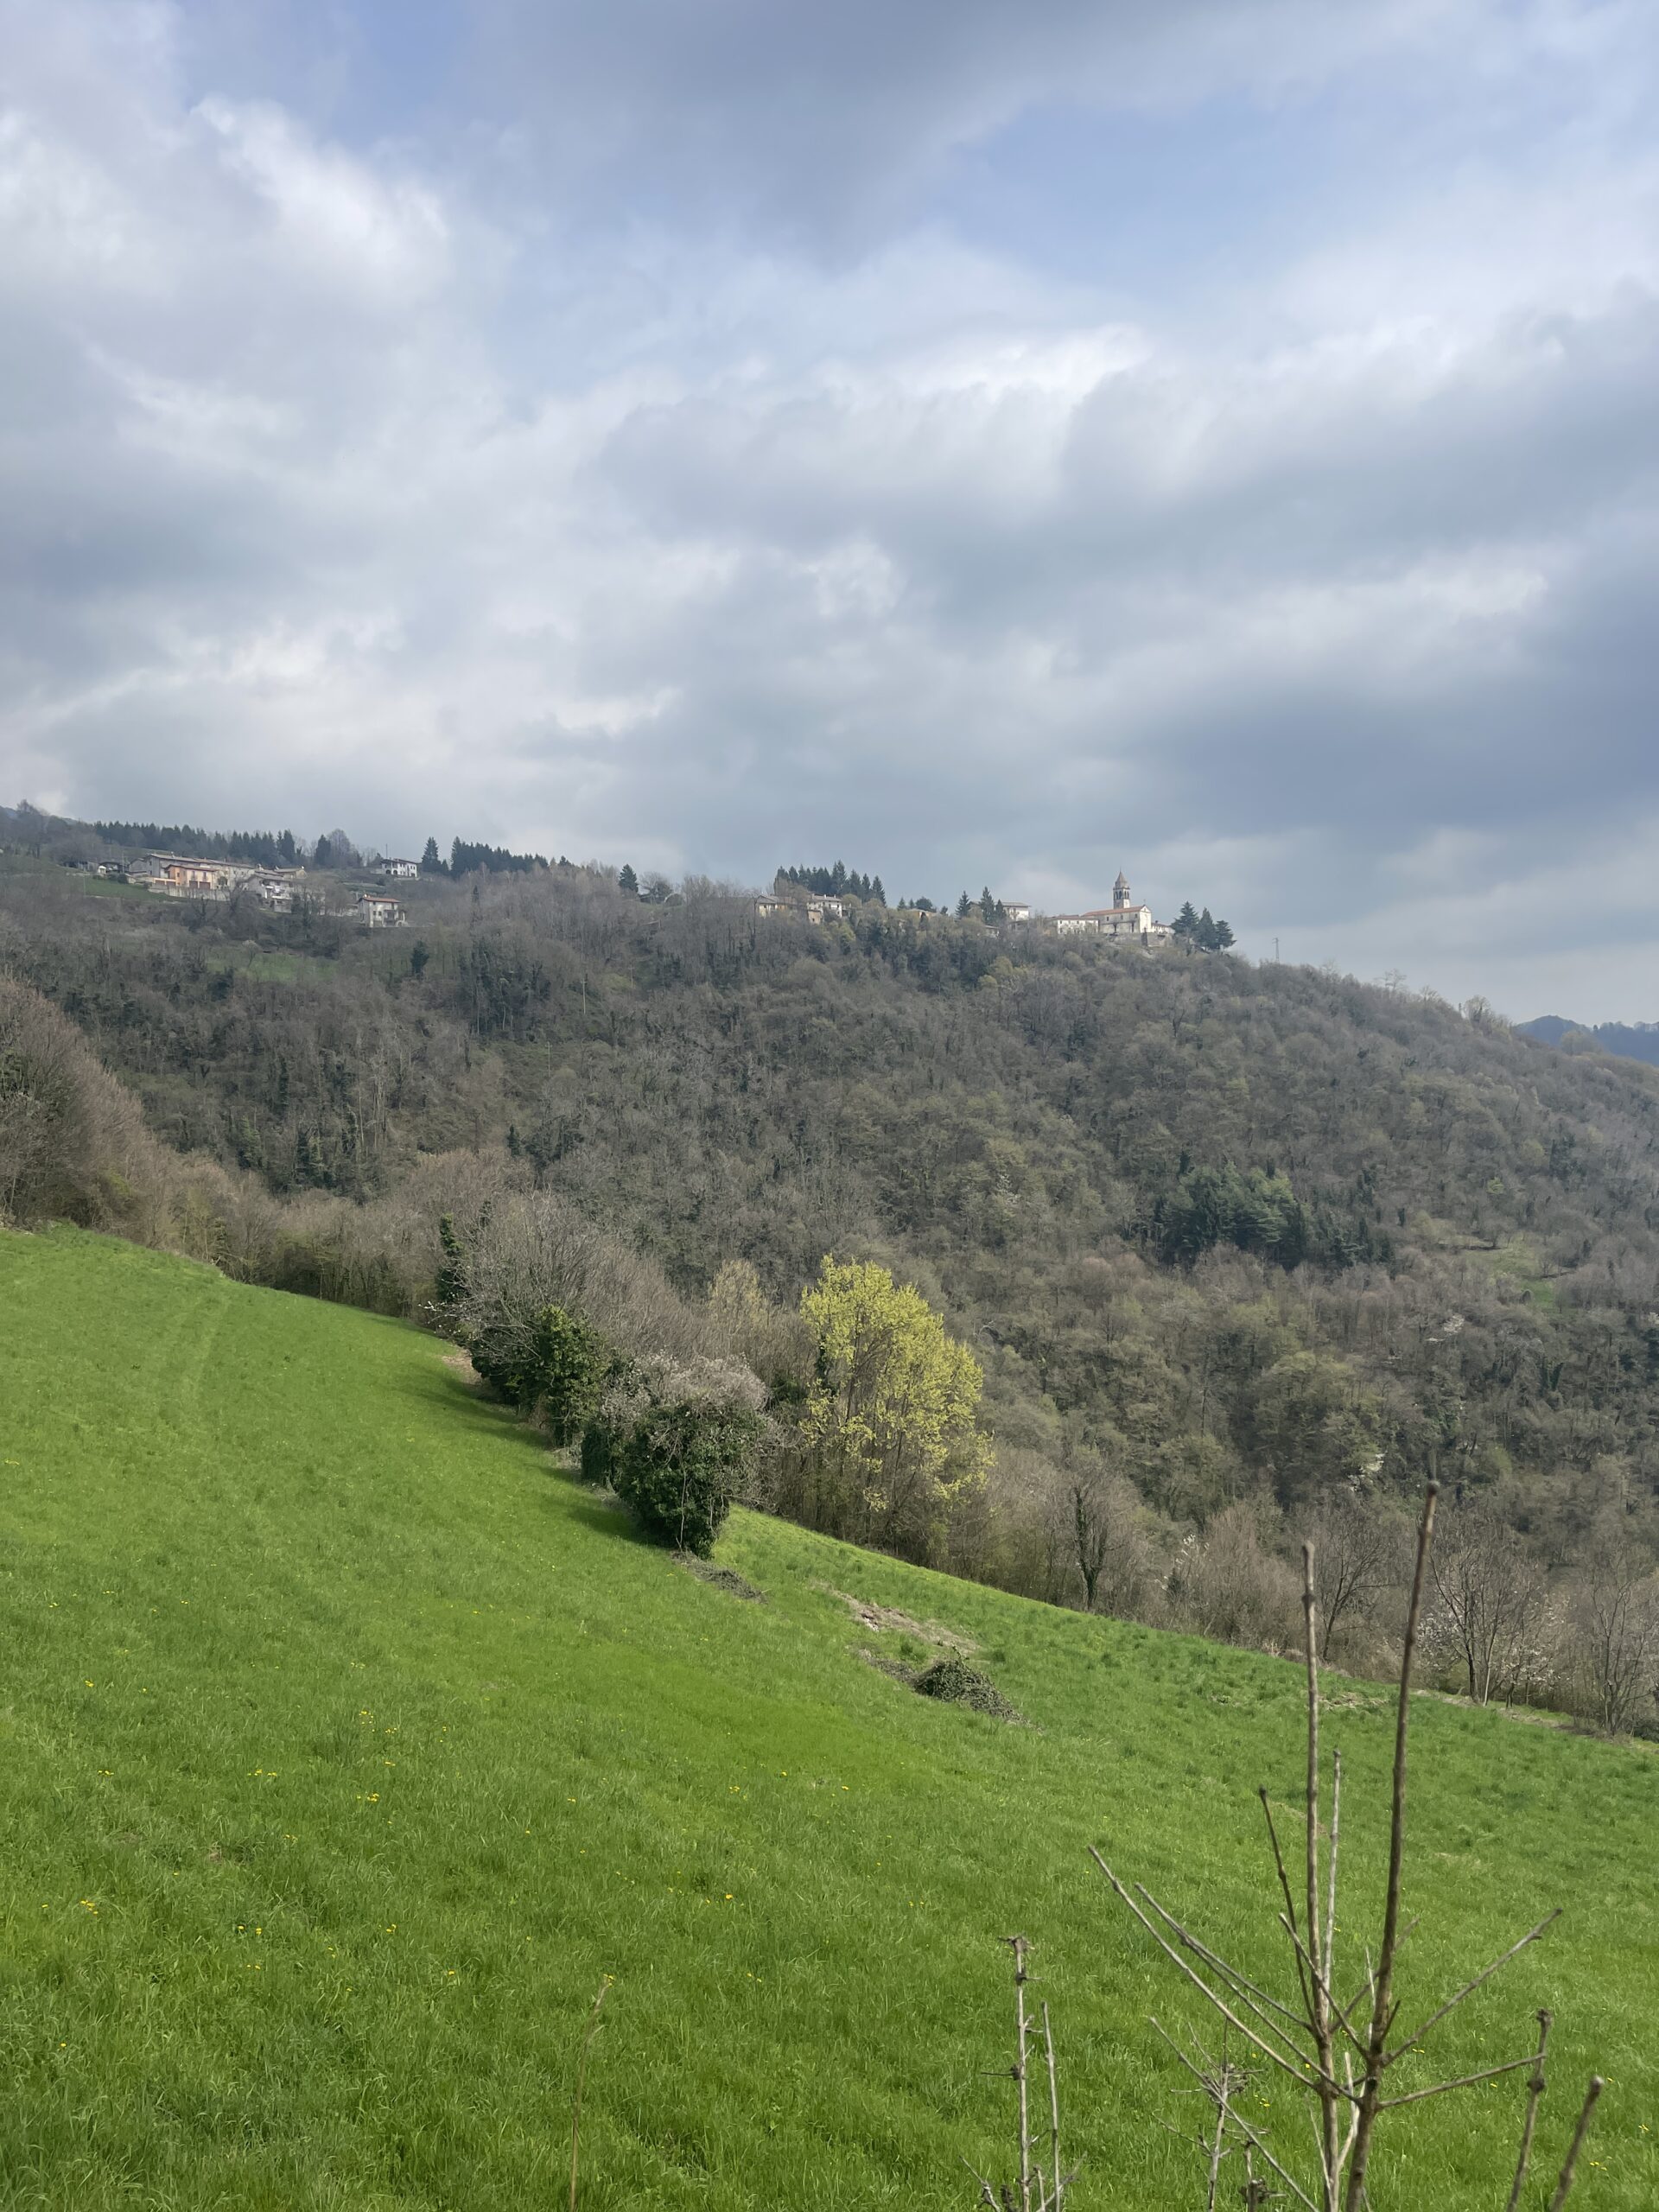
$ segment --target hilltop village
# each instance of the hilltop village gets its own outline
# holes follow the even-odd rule
[[[1076,912],[1046,914],[1020,898],[997,898],[987,887],[976,900],[963,893],[955,911],[955,919],[978,918],[988,924],[1037,929],[1065,937],[1102,937],[1147,948],[1179,942],[1206,950],[1225,950],[1236,942],[1230,926],[1186,903],[1172,923],[1157,919],[1150,906],[1135,898],[1127,874],[1120,870],[1113,887],[1111,905]],[[855,887],[820,889],[810,878],[832,877],[834,871],[779,870],[772,892],[753,901],[757,916],[768,918],[804,918],[814,925],[849,919],[868,903],[886,906],[878,878]],[[946,918],[948,912],[924,900],[898,902],[898,909],[926,919]]]
[[[86,871],[103,879],[118,878],[137,887],[169,897],[225,902],[242,897],[276,914],[291,912],[308,875],[302,865],[266,867],[243,861],[200,857],[158,851],[143,853],[128,862],[93,861],[81,864]],[[376,928],[404,926],[407,918],[403,900],[382,889],[335,880],[326,897],[324,882],[315,874],[310,878],[311,893],[327,908],[337,909],[343,900],[363,927]],[[418,863],[410,860],[391,859],[368,864],[379,884],[417,877]]]
[[[252,906],[276,916],[306,912],[351,918],[367,930],[401,929],[410,923],[406,887],[427,880],[481,874],[594,874],[647,906],[681,905],[687,893],[660,874],[579,864],[454,840],[447,861],[429,838],[421,859],[360,853],[340,830],[304,846],[289,834],[210,833],[182,828],[156,833],[155,825],[70,823],[25,807],[0,810],[0,827],[11,833],[0,847],[58,861],[70,870],[178,900]],[[1235,942],[1230,925],[1185,903],[1173,921],[1160,919],[1120,869],[1108,904],[1071,912],[1045,913],[1024,898],[963,893],[953,910],[923,898],[888,901],[880,876],[863,875],[837,861],[831,867],[780,867],[769,892],[750,895],[732,886],[718,887],[725,895],[746,898],[758,921],[803,920],[815,926],[849,922],[872,908],[906,914],[919,922],[975,918],[991,927],[1030,929],[1065,938],[1102,938],[1147,950],[1169,944],[1224,950]]]

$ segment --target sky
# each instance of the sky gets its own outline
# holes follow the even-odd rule
[[[389,853],[453,836],[761,884],[780,862],[835,860],[939,901],[984,886],[1055,912],[1106,903],[1119,868],[1161,917],[1188,899],[1231,919],[1244,950],[1582,1020],[1659,1018],[1659,9],[1623,0],[0,0],[0,796],[74,814],[348,833]]]

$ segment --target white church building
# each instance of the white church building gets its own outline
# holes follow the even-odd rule
[[[1170,925],[1156,920],[1149,906],[1134,900],[1128,878],[1121,870],[1113,887],[1113,905],[1077,914],[1053,916],[1053,926],[1063,935],[1089,934],[1135,940],[1144,945],[1169,939],[1173,935]]]

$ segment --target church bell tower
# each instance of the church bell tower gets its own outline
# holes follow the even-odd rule
[[[1113,902],[1115,906],[1121,909],[1130,905],[1130,886],[1125,874],[1120,870],[1113,888]]]

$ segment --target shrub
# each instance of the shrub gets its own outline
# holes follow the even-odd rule
[[[619,1446],[607,1446],[613,1482],[645,1532],[657,1540],[702,1558],[709,1558],[734,1499],[743,1493],[766,1427],[757,1409],[741,1402],[704,1395],[653,1404],[636,1421]]]
[[[540,1315],[533,1346],[531,1370],[532,1395],[543,1403],[553,1441],[562,1445],[583,1433],[596,1413],[610,1363],[610,1351],[601,1337],[583,1319],[563,1306],[550,1305]]]
[[[583,1479],[600,1486],[612,1484],[615,1477],[618,1456],[622,1438],[612,1422],[601,1418],[590,1421],[583,1431],[580,1449],[580,1467]]]
[[[174,1185],[182,1179],[178,1167],[144,1128],[139,1103],[98,1064],[75,1026],[55,1007],[23,983],[0,975],[0,1218],[25,1223],[56,1218],[159,1242]]]
[[[533,1360],[531,1349],[521,1339],[494,1333],[472,1336],[467,1341],[475,1370],[491,1390],[517,1407],[526,1408],[533,1402]]]
[[[494,1391],[527,1412],[539,1406],[543,1411],[553,1442],[563,1446],[582,1434],[597,1414],[613,1357],[602,1338],[576,1313],[557,1304],[543,1307],[528,1332],[504,1327],[468,1332],[466,1338],[478,1373]]]

